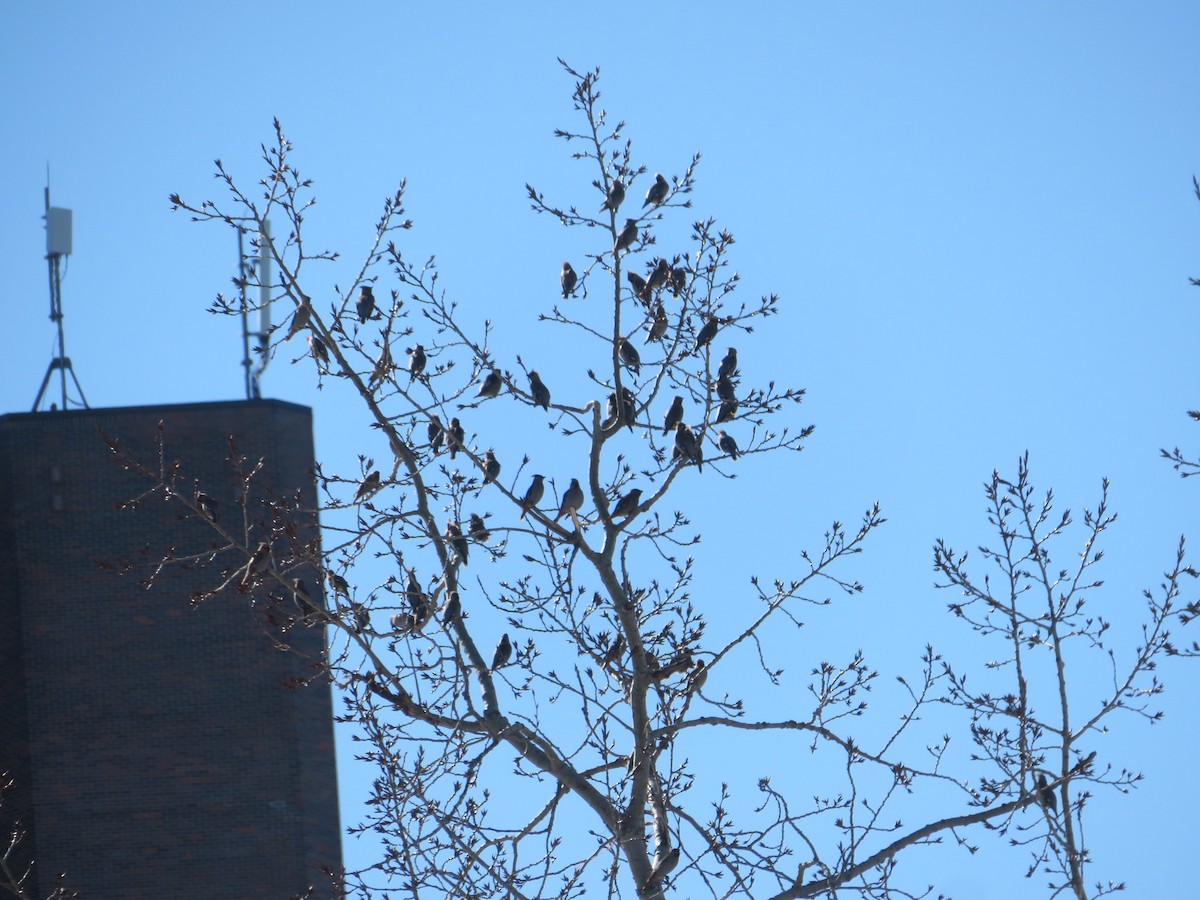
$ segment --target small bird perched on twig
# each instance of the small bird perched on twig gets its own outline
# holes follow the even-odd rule
[[[495,398],[499,394],[503,384],[501,374],[499,369],[493,368],[483,381],[476,395],[477,398]]]
[[[625,494],[618,502],[612,513],[612,519],[625,518],[634,514],[641,502],[642,489],[634,488]]]
[[[263,574],[269,569],[271,546],[269,542],[263,541],[258,544],[250,558],[241,582],[244,587],[252,579]]]
[[[535,509],[542,498],[544,494],[544,488],[543,475],[534,473],[532,482],[521,502],[521,518],[524,519],[528,511]]]
[[[551,399],[550,391],[541,380],[539,374],[534,370],[529,370],[528,377],[530,384],[530,391],[534,404],[548,411]]]
[[[356,492],[354,499],[354,503],[359,503],[365,500],[381,489],[381,475],[378,470],[374,470],[365,477],[360,484]]]
[[[360,324],[363,324],[371,318],[375,310],[375,300],[372,287],[368,285],[362,285],[360,288],[360,294],[356,302],[356,310],[359,317]]]
[[[670,187],[669,183],[662,174],[656,172],[655,179],[655,183],[648,189],[643,207],[654,205],[656,207],[660,205],[666,200]]]
[[[494,671],[508,664],[512,658],[513,648],[509,637],[506,632],[502,637],[495,650],[490,669]]]
[[[602,212],[607,210],[616,213],[625,198],[626,190],[624,183],[619,179],[614,179],[609,186],[605,201],[599,211]]]
[[[560,507],[554,521],[557,522],[565,515],[572,511],[577,512],[584,502],[584,493],[577,478],[572,478],[569,486],[562,498]]]
[[[407,368],[410,374],[410,385],[412,381],[422,377],[427,363],[427,357],[423,345],[417,343],[410,353]]]
[[[482,466],[485,478],[483,483],[485,484],[496,481],[501,471],[501,465],[496,458],[492,449],[488,449],[484,455]]]
[[[614,252],[624,251],[630,247],[638,237],[639,228],[636,219],[628,218],[622,230],[617,237],[614,244]]]
[[[563,299],[566,299],[573,294],[578,280],[578,276],[569,261],[564,261],[562,267],[560,278],[560,283]]]

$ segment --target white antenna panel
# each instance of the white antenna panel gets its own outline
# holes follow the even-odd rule
[[[64,256],[72,254],[72,211],[68,209],[51,207],[46,210],[47,252],[48,257],[59,255]]]

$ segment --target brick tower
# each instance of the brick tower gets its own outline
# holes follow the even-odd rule
[[[341,867],[330,687],[313,668],[325,652],[323,628],[295,627],[283,634],[265,624],[261,591],[253,599],[232,587],[193,607],[190,597],[219,584],[222,556],[213,566],[163,567],[150,590],[140,584],[169,547],[179,559],[214,546],[214,531],[181,504],[150,494],[133,510],[118,507],[152,487],[146,479],[123,470],[98,431],[117,437],[130,456],[158,467],[155,436],[164,435],[166,464],[178,459],[188,486],[194,477],[221,504],[222,522],[242,528],[241,484],[229,464],[231,435],[240,456],[264,464],[253,480],[247,511],[263,496],[291,496],[303,510],[316,508],[311,411],[281,401],[251,401],[19,414],[0,416],[0,767],[15,781],[0,810],[0,825],[19,818],[26,833],[14,862],[36,859],[31,896],[46,896],[59,872],[88,899],[293,898],[313,883],[316,897],[328,897],[330,880],[322,871]],[[132,560],[138,569],[124,575],[102,564]],[[298,539],[316,541],[312,522],[301,533]],[[295,652],[280,652],[280,639]]]

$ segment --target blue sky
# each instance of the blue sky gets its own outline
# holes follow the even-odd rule
[[[304,174],[317,180],[308,240],[342,251],[343,261],[314,274],[314,292],[353,279],[383,198],[405,176],[414,231],[403,237],[412,258],[434,255],[467,320],[494,319],[498,352],[536,356],[539,370],[566,380],[578,368],[534,317],[553,298],[561,259],[583,257],[590,236],[531,213],[522,187],[527,180],[563,203],[598,204],[586,171],[551,129],[574,124],[569,83],[554,58],[602,70],[603,105],[626,123],[637,159],[655,171],[679,175],[695,150],[703,153],[693,210],[675,224],[712,214],[738,237],[734,257],[747,298],[779,292],[784,313],[739,349],[746,377],[802,385],[810,392],[791,422],[818,426],[803,455],[744,461],[734,482],[686,486],[707,545],[701,571],[716,596],[736,595],[752,571],[786,578],[798,544],[812,547],[833,518],[852,522],[876,499],[890,520],[852,570],[868,591],[811,626],[826,646],[863,649],[885,675],[913,672],[926,641],[961,656],[985,652],[944,613],[949,596],[933,589],[930,546],[940,536],[963,548],[988,540],[981,485],[995,467],[1008,474],[1028,448],[1036,481],[1076,510],[1095,502],[1101,477],[1110,476],[1119,520],[1108,545],[1105,600],[1118,620],[1138,609],[1140,588],[1156,585],[1182,532],[1196,532],[1196,491],[1158,458],[1158,447],[1200,447],[1200,433],[1183,412],[1200,405],[1194,357],[1200,212],[1190,181],[1200,169],[1197,110],[1199,6],[1191,3],[783,4],[664,3],[618,16],[559,3],[421,8],[382,3],[259,5],[8,3],[0,13],[1,228],[8,346],[0,367],[0,411],[27,411],[53,351],[41,217],[47,163],[54,204],[74,209],[74,248],[64,285],[68,353],[93,407],[243,397],[239,325],[204,312],[235,270],[233,235],[170,212],[166,196],[219,197],[214,157],[248,184],[261,176],[256,154],[279,116]],[[1135,896],[1180,895],[1177,866],[1145,865],[1186,851],[1200,787],[1172,775],[1190,764],[1199,731],[1196,667],[1165,666],[1167,720],[1152,729],[1130,718],[1096,745],[1103,757],[1146,770],[1149,781],[1131,797],[1100,795],[1091,825],[1093,878],[1127,878]],[[264,394],[315,406],[319,454],[348,470],[365,451],[364,420],[334,387],[317,393],[310,366],[279,355],[264,377]],[[998,854],[983,886],[979,859],[951,850],[915,854],[909,866],[958,897],[1002,897],[1027,887],[1020,853]],[[348,822],[368,773],[344,765],[342,791]]]

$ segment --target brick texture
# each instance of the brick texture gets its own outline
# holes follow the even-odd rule
[[[231,587],[197,605],[189,602],[196,592],[214,587],[239,560],[227,552],[208,566],[165,567],[149,591],[140,584],[169,547],[180,558],[220,543],[208,525],[178,503],[149,494],[133,509],[119,508],[152,484],[121,467],[97,430],[116,436],[129,456],[158,465],[155,436],[163,435],[166,464],[180,460],[181,489],[195,480],[221,504],[222,524],[243,537],[243,507],[252,525],[251,541],[262,539],[262,496],[292,496],[303,510],[315,509],[311,411],[291,403],[251,401],[0,416],[0,766],[17,781],[0,817],[20,817],[28,834],[21,851],[37,860],[35,896],[48,893],[58,872],[88,900],[148,898],[291,898],[313,883],[327,897],[329,881],[320,870],[341,867],[330,688],[313,667],[325,652],[323,628],[298,626],[284,632],[268,624],[267,586],[248,594]],[[229,463],[231,434],[242,457],[263,462],[244,507],[236,503],[244,485]],[[315,523],[301,526],[297,540],[316,540]],[[126,574],[107,567],[122,558],[138,565]]]

